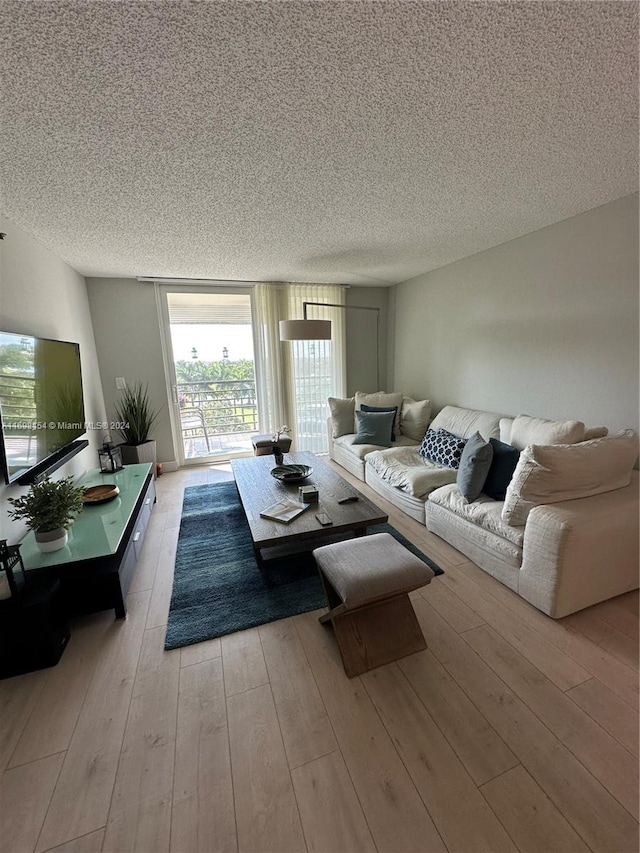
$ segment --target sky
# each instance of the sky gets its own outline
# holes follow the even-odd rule
[[[252,328],[249,324],[241,325],[218,324],[214,325],[198,324],[175,324],[170,327],[174,360],[192,360],[192,347],[196,348],[199,361],[220,361],[223,357],[223,348],[227,347],[229,361],[235,361],[245,359],[253,360],[253,345]]]

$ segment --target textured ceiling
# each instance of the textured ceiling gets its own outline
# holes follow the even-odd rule
[[[623,196],[637,189],[638,9],[636,2],[394,2],[240,2],[131,2],[3,1],[1,12],[0,210],[84,275],[181,277],[388,284],[403,280]]]

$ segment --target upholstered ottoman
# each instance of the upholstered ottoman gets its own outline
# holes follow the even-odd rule
[[[430,567],[404,547],[390,533],[380,533],[319,547],[313,552],[326,593],[329,611],[319,618],[321,623],[332,622],[346,674],[351,677],[426,648],[426,643],[408,596],[410,591],[428,584],[435,575]]]

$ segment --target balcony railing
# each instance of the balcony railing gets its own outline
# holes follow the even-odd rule
[[[183,445],[187,457],[214,455],[227,452],[236,452],[251,449],[250,435],[258,432],[258,423],[255,382],[251,380],[219,380],[183,382],[177,385]]]

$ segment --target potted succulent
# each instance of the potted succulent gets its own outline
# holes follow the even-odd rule
[[[83,511],[83,488],[73,485],[73,478],[69,477],[54,481],[48,477],[31,485],[27,494],[19,498],[7,498],[14,508],[8,512],[12,518],[26,520],[28,527],[34,530],[37,546],[43,553],[58,550],[66,545],[68,536],[67,528],[77,514]]]
[[[115,406],[117,419],[122,425],[119,430],[124,438],[124,442],[120,444],[122,452],[122,459],[125,464],[133,464],[147,462],[156,463],[156,440],[148,438],[151,428],[158,416],[158,412],[151,409],[148,393],[148,386],[139,382],[130,387],[125,388],[120,403]]]

